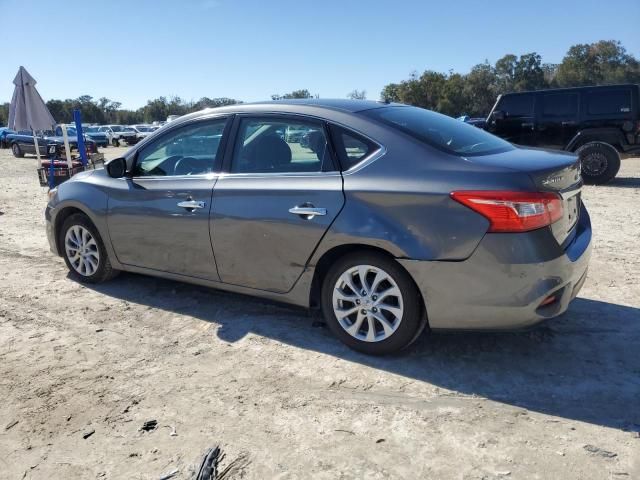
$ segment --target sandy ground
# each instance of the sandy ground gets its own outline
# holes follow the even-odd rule
[[[175,469],[179,479],[188,479],[205,448],[220,444],[227,451],[223,466],[236,461],[231,478],[408,479],[639,479],[640,471],[640,159],[626,159],[617,179],[605,187],[585,187],[584,199],[592,215],[595,245],[589,280],[567,314],[532,332],[508,334],[440,334],[422,337],[408,352],[394,358],[372,358],[349,351],[302,311],[226,293],[126,273],[102,286],[86,287],[69,280],[64,262],[49,252],[44,232],[45,191],[38,186],[33,159],[16,159],[2,149],[0,161],[0,479],[62,479],[158,479]],[[139,430],[145,421],[157,419],[158,428],[150,433]],[[110,148],[105,151],[110,158],[125,150]]]

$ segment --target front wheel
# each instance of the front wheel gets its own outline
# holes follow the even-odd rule
[[[589,184],[603,184],[613,179],[619,171],[621,162],[620,157],[616,149],[612,146],[606,143],[600,142],[591,142],[583,145],[575,151],[579,155],[581,162],[581,168],[583,180]]]
[[[351,348],[367,354],[382,355],[396,352],[408,346],[419,336],[426,324],[426,318],[417,288],[408,273],[394,260],[383,255],[370,252],[361,252],[343,257],[332,266],[324,279],[322,291],[322,309],[329,327],[338,338]]]
[[[113,148],[114,147],[119,147],[119,140],[115,138],[112,141]]]
[[[13,143],[15,144],[12,144],[12,152],[15,158],[22,158],[24,157],[24,153],[21,149],[17,143]]]
[[[64,221],[60,234],[60,243],[65,261],[73,278],[83,283],[101,283],[114,277],[119,272],[112,267],[103,242],[97,230],[88,217],[83,214],[73,214]]]

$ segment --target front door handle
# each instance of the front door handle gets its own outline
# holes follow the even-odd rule
[[[196,209],[200,209],[204,208],[206,204],[202,201],[188,200],[177,203],[177,206],[192,211]]]
[[[523,128],[528,128],[533,129],[534,127],[534,123],[530,122],[525,122],[521,124],[522,129]]]
[[[289,209],[289,213],[301,216],[309,220],[316,216],[323,216],[327,214],[327,208],[317,208],[310,204],[306,204],[301,206],[297,206]]]

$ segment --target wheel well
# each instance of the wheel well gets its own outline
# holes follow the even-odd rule
[[[331,266],[339,259],[344,256],[356,252],[361,252],[365,251],[377,253],[385,256],[391,259],[396,259],[389,252],[381,248],[360,244],[348,244],[335,247],[324,253],[317,263],[315,269],[310,291],[309,305],[312,309],[317,310],[321,308],[321,297],[322,283]],[[416,285],[417,290],[420,296],[423,310],[426,310],[425,301],[420,290]],[[412,281],[415,283],[412,276],[407,272]],[[402,269],[406,271],[403,266],[399,264]]]
[[[54,233],[57,250],[61,256],[62,254],[60,239],[60,235],[59,233],[65,220],[70,216],[77,213],[82,214],[88,217],[83,211],[75,207],[66,207],[59,212],[56,217],[54,227]]]
[[[600,143],[612,146],[617,152],[622,152],[622,146],[619,140],[617,141],[611,141],[612,139],[603,140],[595,137],[589,138],[588,137],[578,142],[571,148],[570,152],[576,152],[580,148],[585,145],[589,143]]]

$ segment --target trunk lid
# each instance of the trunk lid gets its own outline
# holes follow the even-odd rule
[[[506,168],[526,173],[531,179],[537,191],[544,192],[555,192],[561,196],[563,205],[563,217],[551,225],[552,232],[558,243],[565,247],[569,244],[575,233],[575,229],[580,211],[582,181],[580,173],[580,162],[578,157],[574,154],[557,151],[551,151],[532,148],[526,148],[516,147],[515,150],[497,154],[472,157],[467,157],[468,161],[489,166]]]

